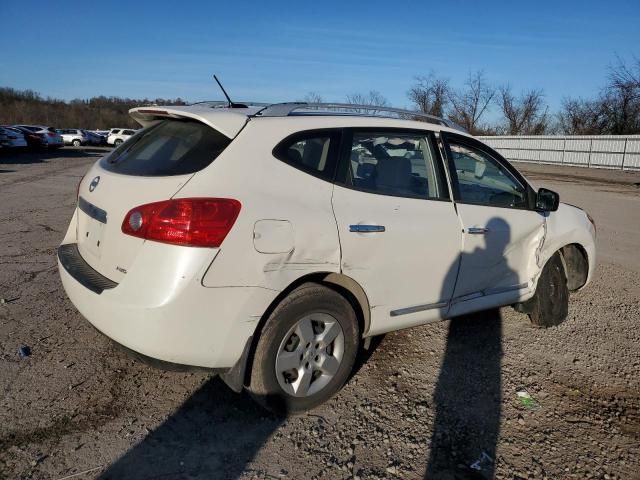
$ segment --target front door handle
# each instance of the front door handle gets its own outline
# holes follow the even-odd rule
[[[349,231],[359,233],[368,233],[385,232],[385,226],[379,225],[374,225],[357,224],[349,226]]]
[[[467,233],[470,234],[485,234],[489,232],[489,229],[485,227],[471,227],[467,228]]]

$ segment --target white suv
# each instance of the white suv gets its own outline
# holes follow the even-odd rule
[[[107,139],[107,143],[110,145],[118,146],[127,140],[136,133],[136,130],[130,129],[111,129],[108,135]]]
[[[266,107],[216,108],[206,103],[190,106],[132,109],[129,114],[146,128],[95,164],[80,183],[77,208],[58,253],[60,275],[67,294],[82,314],[101,332],[140,356],[164,365],[180,364],[213,369],[237,392],[246,387],[261,404],[280,413],[311,409],[338,391],[351,373],[358,350],[372,336],[502,305],[513,305],[529,314],[534,325],[554,326],[566,318],[569,292],[587,285],[595,266],[595,226],[584,210],[558,202],[558,195],[546,189],[535,191],[520,173],[491,148],[432,116],[419,121],[383,117],[384,112],[416,119],[420,114],[376,107],[376,116],[345,115],[337,104],[279,104]]]

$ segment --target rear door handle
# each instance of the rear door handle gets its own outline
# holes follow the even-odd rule
[[[349,231],[359,233],[366,233],[385,232],[385,226],[379,225],[372,225],[357,224],[349,226]]]
[[[467,233],[472,234],[485,234],[489,232],[489,229],[485,227],[471,227],[467,228]]]

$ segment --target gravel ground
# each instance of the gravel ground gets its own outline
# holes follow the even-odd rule
[[[77,182],[103,150],[66,148],[55,153],[0,156],[0,299],[0,394],[0,477],[46,479],[85,478],[186,479],[253,478],[469,479],[474,478],[533,479],[587,478],[620,479],[640,478],[640,304],[640,174],[520,165],[535,183],[556,189],[564,200],[589,209],[598,224],[599,265],[591,285],[571,298],[569,319],[559,327],[546,330],[531,329],[525,316],[507,308],[390,334],[379,342],[340,394],[313,412],[286,420],[264,413],[244,394],[233,394],[220,380],[203,373],[162,372],[133,361],[90,327],[66,298],[56,271],[55,252],[73,212]],[[31,356],[22,359],[16,352],[23,344],[31,348]],[[527,391],[534,400],[525,406],[516,392]]]

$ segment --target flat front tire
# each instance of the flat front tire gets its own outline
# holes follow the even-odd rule
[[[353,368],[359,345],[359,328],[355,311],[349,302],[337,292],[323,285],[315,283],[305,283],[294,290],[276,307],[267,320],[256,347],[248,390],[257,402],[272,412],[283,415],[306,411],[326,401],[342,388]]]
[[[559,325],[567,318],[568,314],[569,292],[567,284],[567,278],[562,260],[559,252],[556,252],[549,260],[543,269],[538,282],[535,295],[523,305],[525,312],[529,314],[529,317],[533,325],[537,327],[546,328]]]

